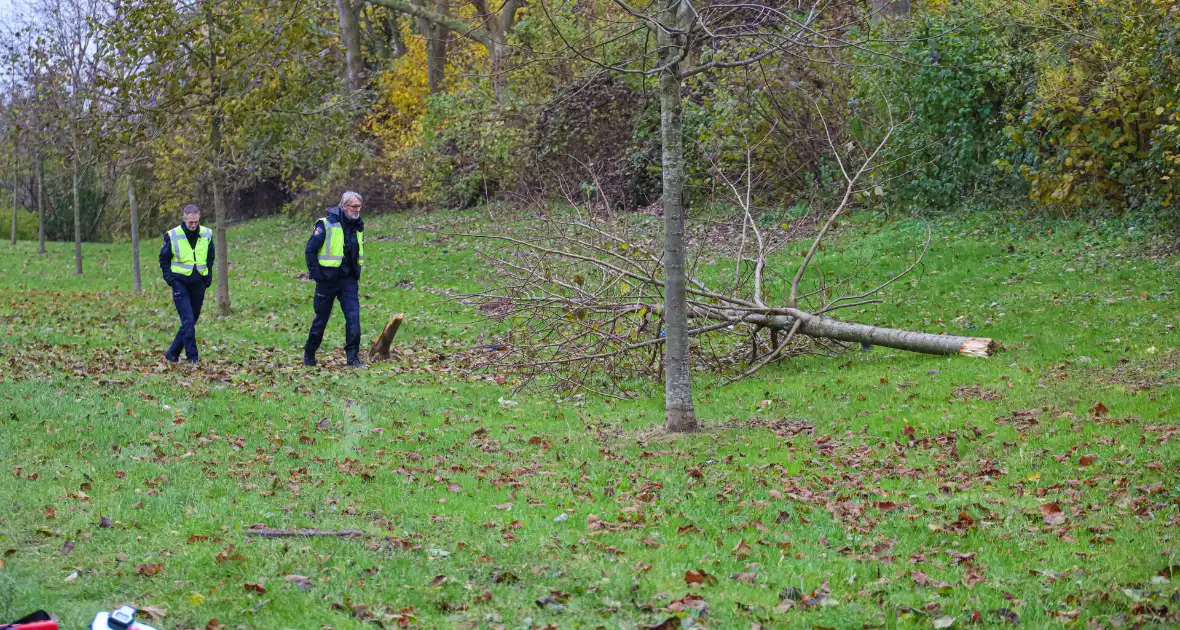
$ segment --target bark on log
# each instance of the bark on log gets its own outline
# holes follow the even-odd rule
[[[369,352],[370,363],[389,358],[392,341],[402,323],[405,313],[398,313],[389,319],[383,331],[374,341]]]
[[[989,357],[995,351],[995,343],[992,339],[914,332],[841,321],[821,316],[806,317],[799,331],[809,336],[849,342],[857,342],[922,353],[941,355],[952,355],[956,354],[973,357]]]
[[[995,341],[989,338],[983,338],[915,332],[842,321],[828,317],[801,312],[802,323],[798,332],[808,336],[847,342],[856,342],[921,353],[940,355],[959,355],[973,357],[989,357],[994,353],[996,346]],[[796,321],[795,316],[785,315],[746,314],[745,322],[763,326],[772,331],[789,331]],[[744,313],[725,309],[712,310],[696,307],[689,310],[691,318],[718,321],[740,319]]]

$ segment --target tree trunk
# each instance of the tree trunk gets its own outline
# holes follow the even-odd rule
[[[906,331],[842,321],[822,316],[813,316],[805,319],[799,331],[809,336],[848,342],[856,342],[928,354],[945,355],[961,354],[965,356],[982,357],[990,356],[994,352],[995,344],[993,340],[988,338],[977,338]]]
[[[351,0],[336,0],[337,10],[341,33],[341,41],[345,48],[346,72],[346,84],[349,92],[355,92],[363,88],[363,59],[361,49],[361,39],[359,21],[357,17],[356,8],[352,6]]]
[[[212,186],[215,210],[216,232],[217,292],[217,299],[218,315],[227,317],[231,312],[231,306],[229,292],[228,267],[227,230],[228,219],[221,187],[221,175],[220,160],[215,158],[216,164],[213,176]],[[215,155],[219,157],[220,153],[220,114],[216,114],[213,118],[211,135],[215,149]]]
[[[935,355],[959,355],[975,357],[990,357],[995,351],[995,341],[989,338],[968,337],[906,331],[843,321],[820,315],[799,312],[799,318],[803,319],[798,332],[807,336],[886,347],[902,350]],[[788,315],[747,314],[744,321],[775,331],[788,331],[795,325],[796,317]],[[737,320],[745,314],[736,310],[692,308],[688,309],[690,318],[717,321]]]
[[[676,432],[690,432],[699,429],[693,406],[686,301],[686,254],[684,241],[685,223],[683,196],[684,178],[681,85],[678,66],[672,62],[659,76],[661,116],[662,164],[662,202],[664,218],[664,272],[665,278],[664,315],[666,335],[665,378],[666,430]],[[661,58],[661,64],[668,64],[679,56],[679,46],[675,36],[662,31],[659,35],[664,52]],[[675,9],[681,0],[665,0],[668,27],[677,28]]]
[[[432,28],[433,34],[432,38],[429,42],[428,59],[428,87],[431,94],[442,92],[446,74],[447,46],[446,39],[449,35],[449,31],[445,28],[437,25]]]
[[[399,13],[394,12],[392,19],[392,28],[389,39],[389,44],[393,49],[389,56],[390,59],[396,59],[406,54],[407,50],[404,40],[400,24]]]
[[[214,201],[216,227],[215,240],[217,271],[217,307],[218,315],[224,317],[231,313],[231,305],[229,292],[227,235],[228,219],[222,193],[222,138],[221,134],[222,114],[219,109],[221,84],[217,66],[216,46],[214,38],[216,31],[212,9],[207,3],[205,7],[209,44],[208,67],[210,82],[210,149],[213,163],[212,176],[212,189]]]
[[[71,158],[74,235],[75,265],[75,275],[79,276],[83,275],[82,253],[82,235],[79,187],[78,158],[78,150],[76,137],[75,136],[74,147],[74,152]]]
[[[489,49],[489,57],[492,87],[497,103],[503,103],[505,95],[504,79],[501,73],[503,66],[503,58],[506,48],[506,44],[501,40],[497,38]],[[503,37],[502,32],[498,37]]]
[[[438,93],[442,89],[445,78],[445,70],[447,50],[446,40],[449,35],[449,29],[438,22],[419,15],[418,20],[418,28],[426,42],[428,86],[431,94]],[[434,14],[442,16],[450,17],[447,0],[435,0]],[[425,6],[425,0],[414,0],[420,8]],[[492,45],[488,44],[489,53]]]
[[[14,150],[14,165],[13,184],[12,207],[11,243],[14,247],[17,243],[18,192],[19,184],[19,178],[18,174],[19,168],[19,164]]]
[[[133,276],[133,288],[134,292],[138,293],[142,292],[142,284],[140,264],[139,225],[137,208],[134,191],[134,177],[129,171],[127,179],[128,192],[130,212],[131,232]]]
[[[44,254],[48,253],[45,247],[45,217],[43,201],[44,167],[44,160],[40,160],[38,165],[37,180],[37,197],[38,219],[38,254]]]
[[[481,1],[478,6],[481,13],[477,16],[484,28],[490,42],[488,46],[491,78],[493,89],[498,102],[503,102],[505,97],[506,83],[504,79],[504,59],[508,52],[508,36],[513,31],[516,21],[516,15],[522,4],[521,0],[504,0],[497,13],[493,13],[486,3]]]

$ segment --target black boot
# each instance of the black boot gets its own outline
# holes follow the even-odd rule
[[[317,365],[314,353],[309,351],[305,349],[303,355],[303,365],[309,367],[314,367]]]
[[[362,368],[366,367],[364,363],[355,355],[347,357],[347,366],[351,368]]]

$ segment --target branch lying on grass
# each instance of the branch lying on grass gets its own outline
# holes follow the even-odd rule
[[[278,529],[260,528],[248,530],[246,534],[266,538],[297,537],[338,537],[342,538],[359,537],[378,537],[361,530],[353,529],[343,529],[335,530],[304,528],[288,528]]]

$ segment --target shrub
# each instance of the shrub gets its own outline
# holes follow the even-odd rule
[[[413,161],[423,169],[418,173],[423,199],[443,206],[462,208],[470,207],[498,194],[502,189],[513,185],[523,166],[519,147],[525,143],[524,119],[510,102],[495,105],[493,96],[481,90],[466,90],[455,94],[436,94],[430,97],[421,121],[421,134],[418,146],[410,151]]]
[[[1031,199],[1059,208],[1066,213],[1096,205],[1114,210],[1159,208],[1169,205],[1176,185],[1171,181],[1177,145],[1175,130],[1175,21],[1180,19],[1180,6],[1147,0],[1066,2],[1054,0],[1043,14],[1054,14],[1069,37],[1039,42],[1035,49],[1037,65],[1035,87],[1025,107],[1008,115],[1009,158],[997,161],[1005,170],[1021,174],[1029,183]]]
[[[901,49],[889,49],[890,57],[862,54],[857,57],[864,67],[855,75],[853,108],[858,115],[877,124],[855,126],[853,131],[868,144],[884,129],[884,106],[889,104],[896,120],[911,119],[894,133],[886,150],[878,158],[877,182],[883,184],[892,205],[945,208],[979,192],[1011,187],[1013,180],[992,164],[1003,156],[1005,114],[1023,101],[1024,81],[1031,68],[1031,56],[1021,49],[1021,34],[1004,19],[995,19],[992,12],[1000,8],[989,0],[971,0],[939,10],[934,10],[915,16]],[[882,29],[896,28],[895,24],[885,24]]]

